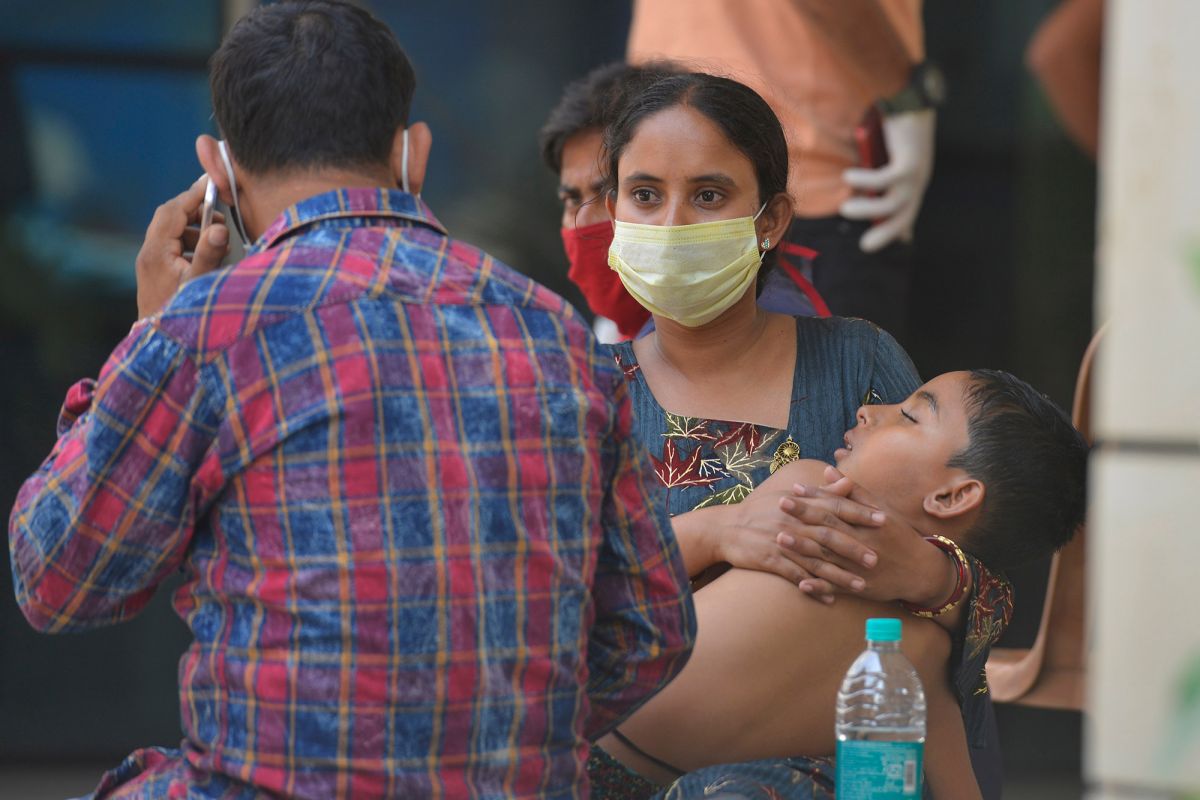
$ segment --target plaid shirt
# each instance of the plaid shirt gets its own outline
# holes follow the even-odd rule
[[[254,797],[261,791],[293,797],[586,797],[586,741],[607,730],[677,674],[690,651],[695,625],[685,571],[646,456],[631,436],[631,404],[619,372],[565,301],[468,245],[451,240],[420,200],[398,191],[355,189],[319,195],[286,210],[238,265],[186,283],[158,318],[138,324],[113,353],[96,381],[77,384],[67,396],[55,449],[19,493],[9,529],[17,599],[33,626],[52,633],[114,623],[137,614],[167,575],[182,566],[187,580],[173,601],[195,636],[178,669],[184,738],[180,751],[144,749],[106,776],[98,793],[124,797]]]

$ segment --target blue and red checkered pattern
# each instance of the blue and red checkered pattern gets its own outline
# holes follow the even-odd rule
[[[186,283],[159,317],[138,324],[113,353],[96,382],[81,382],[68,393],[55,449],[20,492],[8,527],[17,599],[33,626],[52,633],[115,623],[139,612],[168,573],[183,567],[187,579],[173,601],[195,636],[178,669],[184,737],[180,750],[143,749],[105,777],[97,795],[117,797],[523,797],[586,797],[586,741],[609,728],[679,672],[696,629],[684,568],[647,458],[631,436],[631,404],[619,372],[569,304],[471,246],[453,241],[420,200],[397,190],[351,189],[312,197],[283,213],[240,264]]]

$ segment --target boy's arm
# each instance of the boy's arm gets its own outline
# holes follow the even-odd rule
[[[925,691],[927,710],[927,730],[925,748],[925,780],[935,800],[979,800],[981,795],[969,756],[961,709],[948,678],[947,660],[951,654],[951,644],[944,631],[937,629],[927,620],[905,619],[902,648],[917,669]]]
[[[926,691],[927,707],[927,734],[925,750],[925,763],[926,781],[935,800],[979,800],[981,795],[969,756],[961,712],[945,679],[938,681],[934,680]]]

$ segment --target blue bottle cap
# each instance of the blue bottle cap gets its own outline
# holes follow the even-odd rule
[[[866,621],[866,640],[871,641],[893,642],[902,640],[901,633],[902,629],[901,620],[897,618],[871,618]]]

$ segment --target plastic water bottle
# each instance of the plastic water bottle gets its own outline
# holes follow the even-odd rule
[[[836,716],[836,789],[839,800],[887,800],[922,797],[923,751],[926,732],[926,702],[922,685],[914,667],[900,650],[901,620],[893,618],[873,618],[866,621],[867,649],[860,654],[846,673],[837,697]]]

